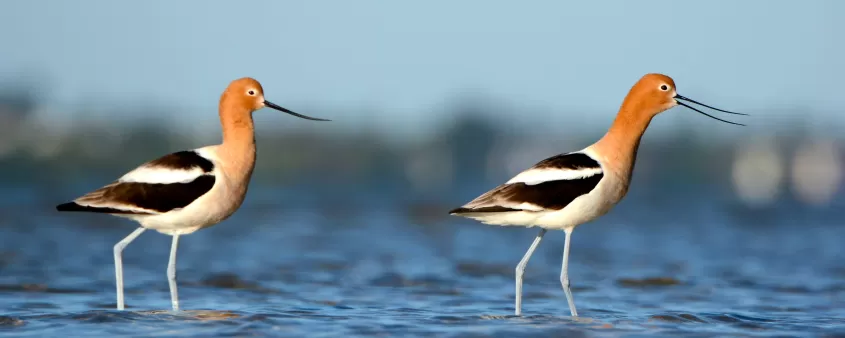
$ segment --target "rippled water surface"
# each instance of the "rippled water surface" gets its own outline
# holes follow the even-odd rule
[[[116,311],[112,246],[134,229],[131,222],[101,215],[53,213],[54,201],[81,193],[71,186],[57,191],[7,191],[0,217],[0,336],[111,336],[117,334],[171,336],[520,336],[845,336],[845,264],[841,248],[845,234],[836,207],[814,210],[788,205],[749,211],[716,193],[682,194],[674,198],[653,199],[633,192],[616,210],[599,221],[578,228],[573,235],[570,275],[580,318],[571,319],[558,281],[564,234],[550,231],[527,267],[523,317],[513,317],[513,270],[538,230],[494,227],[443,215],[447,210],[481,190],[479,186],[448,197],[449,203],[426,203],[389,192],[361,195],[353,201],[337,196],[254,186],[242,210],[223,224],[181,238],[178,268],[182,312],[171,313],[165,272],[171,238],[148,230],[124,252],[127,311]]]

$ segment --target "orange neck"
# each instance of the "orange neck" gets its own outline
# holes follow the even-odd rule
[[[606,165],[614,172],[624,179],[630,181],[634,166],[638,149],[642,136],[650,123],[653,115],[644,113],[637,107],[627,103],[624,103],[607,133],[597,142],[593,146],[602,157],[603,155]]]
[[[220,118],[222,129],[224,146],[232,147],[254,145],[255,141],[254,124],[251,111],[247,109],[228,106],[230,107],[221,107]]]
[[[224,102],[220,108],[220,118],[222,129],[223,141],[219,148],[219,155],[225,164],[227,170],[232,176],[233,174],[246,175],[240,178],[249,179],[253,170],[256,157],[256,147],[254,125],[251,110],[234,105],[228,105]]]

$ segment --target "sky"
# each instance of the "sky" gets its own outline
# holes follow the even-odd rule
[[[132,121],[138,117],[110,113],[109,106],[153,102],[185,113],[166,117],[182,124],[216,127],[216,105],[221,92],[231,80],[248,75],[262,82],[268,99],[300,113],[336,120],[333,128],[375,128],[401,134],[430,130],[452,114],[451,103],[466,94],[486,98],[504,110],[498,117],[528,128],[577,125],[602,126],[608,124],[631,85],[643,74],[657,71],[674,77],[680,94],[723,108],[754,113],[757,128],[793,121],[796,114],[821,128],[844,121],[840,109],[845,103],[841,82],[844,75],[845,2],[836,0],[723,0],[689,1],[656,0],[532,1],[394,1],[168,0],[124,1],[7,0],[0,3],[0,82],[11,84],[37,81],[45,85],[38,97],[47,119],[72,120],[83,115],[110,121]],[[712,123],[695,114],[676,114],[664,123]],[[290,119],[280,117],[277,122],[291,124]]]

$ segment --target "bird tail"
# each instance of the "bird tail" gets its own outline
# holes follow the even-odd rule
[[[67,212],[92,212],[96,213],[117,214],[130,214],[137,213],[131,211],[105,207],[86,206],[78,204],[75,202],[68,202],[56,206],[56,211]]]
[[[56,206],[56,210],[59,211],[87,211],[88,207],[85,207],[78,204],[74,202],[67,202],[69,203],[64,203]]]
[[[472,212],[472,209],[461,207],[454,209],[449,211],[449,215],[459,215],[467,213]]]

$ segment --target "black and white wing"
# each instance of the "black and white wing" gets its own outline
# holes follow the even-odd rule
[[[173,153],[143,164],[112,183],[69,202],[57,206],[57,211],[79,211],[115,214],[159,214],[185,207],[212,189],[215,183],[214,163],[194,150]]]
[[[507,182],[480,196],[461,207],[450,211],[450,215],[460,215],[480,213],[558,211],[562,209],[578,197],[587,194],[597,186],[603,177],[603,171],[599,162],[583,152],[576,152],[549,157],[517,175]]]

